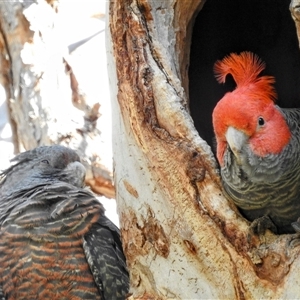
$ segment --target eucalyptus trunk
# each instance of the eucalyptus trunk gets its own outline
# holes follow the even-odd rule
[[[268,231],[264,237],[248,239],[249,224],[223,194],[216,161],[209,146],[198,134],[189,113],[188,102],[188,80],[189,52],[194,19],[205,2],[200,0],[194,1],[170,0],[166,1],[148,0],[115,0],[110,2],[109,17],[108,55],[113,111],[113,131],[116,193],[124,248],[130,272],[132,299],[257,299],[300,298],[300,291],[298,281],[300,267],[299,248],[289,247],[290,235],[275,236]]]

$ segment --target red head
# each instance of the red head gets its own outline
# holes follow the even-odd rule
[[[223,164],[223,155],[227,145],[226,134],[228,128],[232,127],[244,133],[247,137],[247,141],[254,154],[264,157],[269,154],[276,154],[280,153],[290,140],[291,134],[289,129],[283,116],[275,106],[276,92],[273,86],[274,78],[270,76],[264,76],[258,77],[260,73],[266,66],[257,56],[250,52],[243,52],[238,55],[234,53],[215,63],[214,69],[218,83],[224,83],[227,75],[231,73],[237,85],[235,90],[225,94],[223,98],[217,104],[213,112],[213,124],[217,142],[217,157],[221,165]]]

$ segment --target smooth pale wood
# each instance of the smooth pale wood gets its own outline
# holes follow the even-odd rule
[[[109,70],[113,111],[113,129],[115,172],[115,181],[124,247],[131,275],[131,299],[261,299],[300,298],[299,277],[299,249],[289,247],[290,236],[275,236],[268,232],[264,237],[248,239],[248,224],[237,212],[235,208],[223,195],[216,163],[210,148],[199,136],[188,113],[186,88],[191,28],[196,12],[202,7],[203,1],[114,0],[110,2],[108,46]]]
[[[110,166],[105,166],[101,161],[101,150],[99,146],[101,142],[97,121],[99,114],[100,103],[90,104],[78,85],[76,74],[69,63],[69,56],[67,45],[63,46],[60,40],[59,23],[60,2],[53,1],[0,1],[0,84],[5,88],[11,123],[13,128],[14,144],[16,153],[24,149],[28,150],[41,145],[47,145],[57,143],[65,145],[77,150],[83,159],[87,172],[86,182],[91,186],[94,191],[110,198],[114,197],[115,193]]]

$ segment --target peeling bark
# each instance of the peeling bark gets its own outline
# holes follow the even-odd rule
[[[299,298],[300,294],[298,285],[299,269],[299,248],[290,247],[291,235],[276,236],[268,232],[264,237],[248,239],[248,222],[240,216],[233,204],[224,197],[215,159],[208,144],[199,137],[188,112],[186,91],[190,36],[194,15],[203,5],[203,1],[193,2],[190,7],[184,5],[185,1],[129,0],[115,0],[110,3],[109,44],[111,89],[114,117],[114,141],[115,181],[124,247],[130,271],[132,299],[250,299]]]
[[[87,169],[87,176],[86,181],[94,191],[110,198],[116,196],[110,169],[101,162],[100,133],[97,124],[100,106],[97,102],[92,104],[87,101],[85,93],[81,89],[76,76],[76,70],[73,69],[67,45],[60,47],[58,42],[60,29],[58,24],[60,7],[59,1],[0,1],[0,59],[1,71],[0,82],[5,88],[13,131],[15,152],[31,149],[38,146],[59,143],[75,149],[79,152]]]

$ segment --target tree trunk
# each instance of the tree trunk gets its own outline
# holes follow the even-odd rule
[[[300,265],[299,248],[289,247],[290,235],[275,236],[268,231],[264,237],[248,239],[248,222],[239,215],[236,209],[223,195],[215,158],[206,142],[199,137],[188,110],[187,96],[189,53],[192,26],[196,13],[202,8],[204,1],[115,0],[110,2],[108,48],[113,113],[113,140],[115,167],[115,181],[123,242],[131,277],[132,299],[251,299],[300,298],[300,291],[298,282]]]
[[[64,17],[74,14],[74,4],[68,5],[67,1],[0,1],[0,66],[1,70],[0,83],[5,88],[13,132],[15,150],[16,154],[21,150],[28,150],[41,145],[47,145],[57,143],[66,145],[77,150],[81,156],[87,169],[87,175],[86,182],[91,186],[93,190],[110,198],[116,196],[112,180],[111,167],[101,161],[105,148],[97,122],[100,116],[101,104],[110,100],[103,98],[95,100],[85,94],[78,80],[78,71],[76,67],[76,62],[71,53],[78,45],[69,45],[64,42],[64,26],[69,20]],[[99,91],[101,97],[104,93]],[[89,70],[94,70],[92,65]],[[98,83],[101,90],[102,85]]]
[[[291,14],[295,22],[296,27],[297,31],[298,39],[300,42],[300,8],[299,10],[300,5],[300,1],[298,0],[291,0],[290,8]]]

